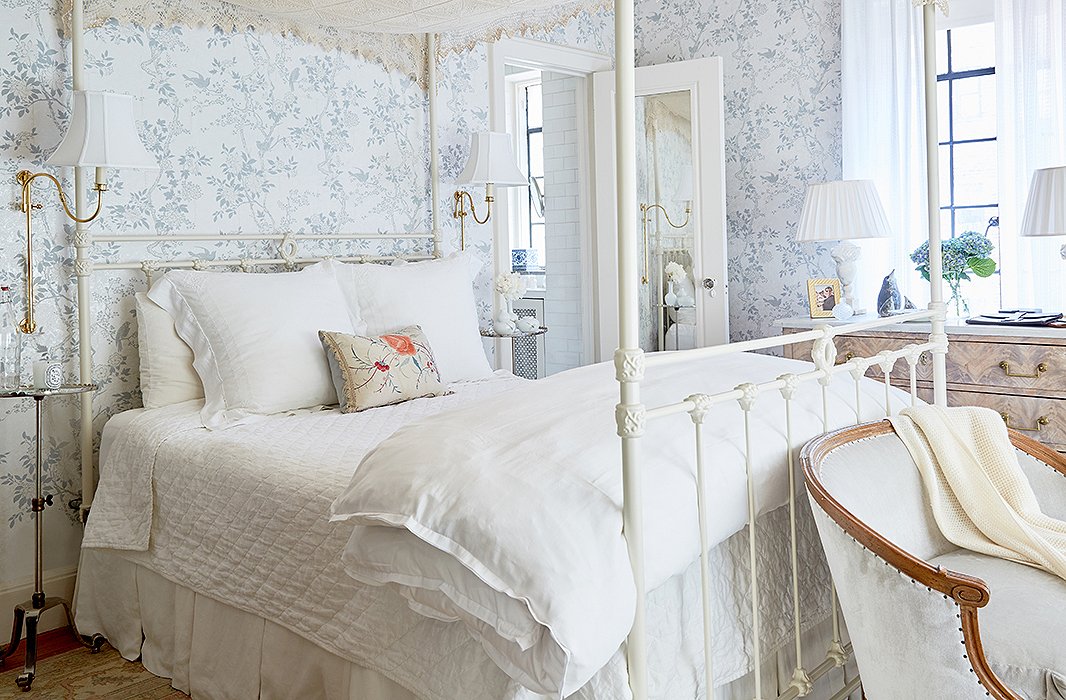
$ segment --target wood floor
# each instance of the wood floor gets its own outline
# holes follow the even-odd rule
[[[78,644],[68,630],[62,629],[41,634],[38,641],[37,673],[31,690],[25,694],[15,685],[15,678],[22,672],[24,660],[23,649],[5,661],[0,670],[0,699],[17,698],[21,700],[86,700],[106,698],[110,700],[187,700],[188,696],[171,688],[169,680],[157,677],[147,671],[138,663],[126,661],[113,648],[106,644],[99,653],[93,654]]]

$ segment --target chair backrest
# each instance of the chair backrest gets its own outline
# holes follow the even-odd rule
[[[988,603],[990,592],[982,580],[930,566],[928,560],[956,549],[938,530],[916,464],[888,421],[847,428],[818,438],[805,445],[801,457],[814,516],[835,583],[867,698],[874,700],[902,698],[983,698],[989,689],[996,698],[1017,698],[989,669],[977,644],[977,610]],[[1066,460],[1047,448],[1012,431],[1011,439],[1019,450],[1022,465],[1048,514],[1061,518],[1066,506],[1040,494],[1061,493],[1061,481],[1066,475]],[[1043,488],[1057,481],[1059,488]]]
[[[944,538],[936,524],[918,470],[905,445],[886,421],[872,426],[862,426],[840,434],[841,442],[811,465],[823,489],[852,515],[898,547],[918,558],[928,560],[958,548]]]

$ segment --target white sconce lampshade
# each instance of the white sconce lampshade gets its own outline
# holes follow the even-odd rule
[[[887,237],[891,235],[890,225],[873,181],[867,180],[850,180],[813,184],[808,187],[796,237],[800,241],[824,241]]]
[[[678,184],[678,187],[674,197],[676,201],[687,203],[691,203],[694,198],[693,175],[691,170],[686,170],[682,175]]]
[[[502,132],[480,132],[472,134],[469,157],[466,166],[458,180],[461,185],[493,185],[500,187],[528,186],[527,178],[517,165],[509,134]]]
[[[1036,170],[1032,177],[1019,235],[1029,237],[1052,236],[1066,236],[1066,165]]]
[[[95,91],[75,91],[72,116],[67,132],[62,141],[45,163],[51,165],[91,167],[158,169],[157,163],[145,148],[139,137],[133,114],[133,98],[127,95]]]

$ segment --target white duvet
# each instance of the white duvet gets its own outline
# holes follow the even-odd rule
[[[333,519],[356,523],[342,559],[348,572],[361,582],[398,584],[417,611],[442,620],[462,620],[501,668],[528,688],[559,697],[575,692],[616,654],[631,625],[635,597],[630,564],[621,530],[621,465],[612,407],[618,401],[612,366],[598,365],[571,371],[401,428],[365,456],[346,491],[332,504]],[[650,422],[642,443],[646,523],[646,572],[649,591],[686,570],[699,553],[695,506],[693,426],[687,414]],[[724,542],[748,522],[743,417],[737,405],[716,406],[705,422],[704,437],[711,472],[711,541]],[[784,372],[809,370],[810,365],[766,356],[744,354],[650,371],[641,396],[649,407],[670,403],[696,392],[717,393],[743,382],[770,380]],[[752,421],[752,470],[760,513],[787,502],[786,442],[783,399],[776,393],[760,397]],[[794,449],[822,430],[822,387],[811,383],[800,390],[793,406]],[[829,388],[829,417],[832,428],[854,423],[855,386],[850,378],[837,378]],[[882,385],[862,380],[864,420],[885,416]],[[894,392],[897,410],[906,397]]]

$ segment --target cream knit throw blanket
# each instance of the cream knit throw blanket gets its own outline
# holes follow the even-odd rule
[[[972,407],[948,408],[921,406],[904,410],[890,421],[919,468],[936,522],[946,538],[961,548],[1038,567],[1066,579],[1066,522],[1042,514],[1034,493],[1021,467],[1001,417],[992,410]]]

